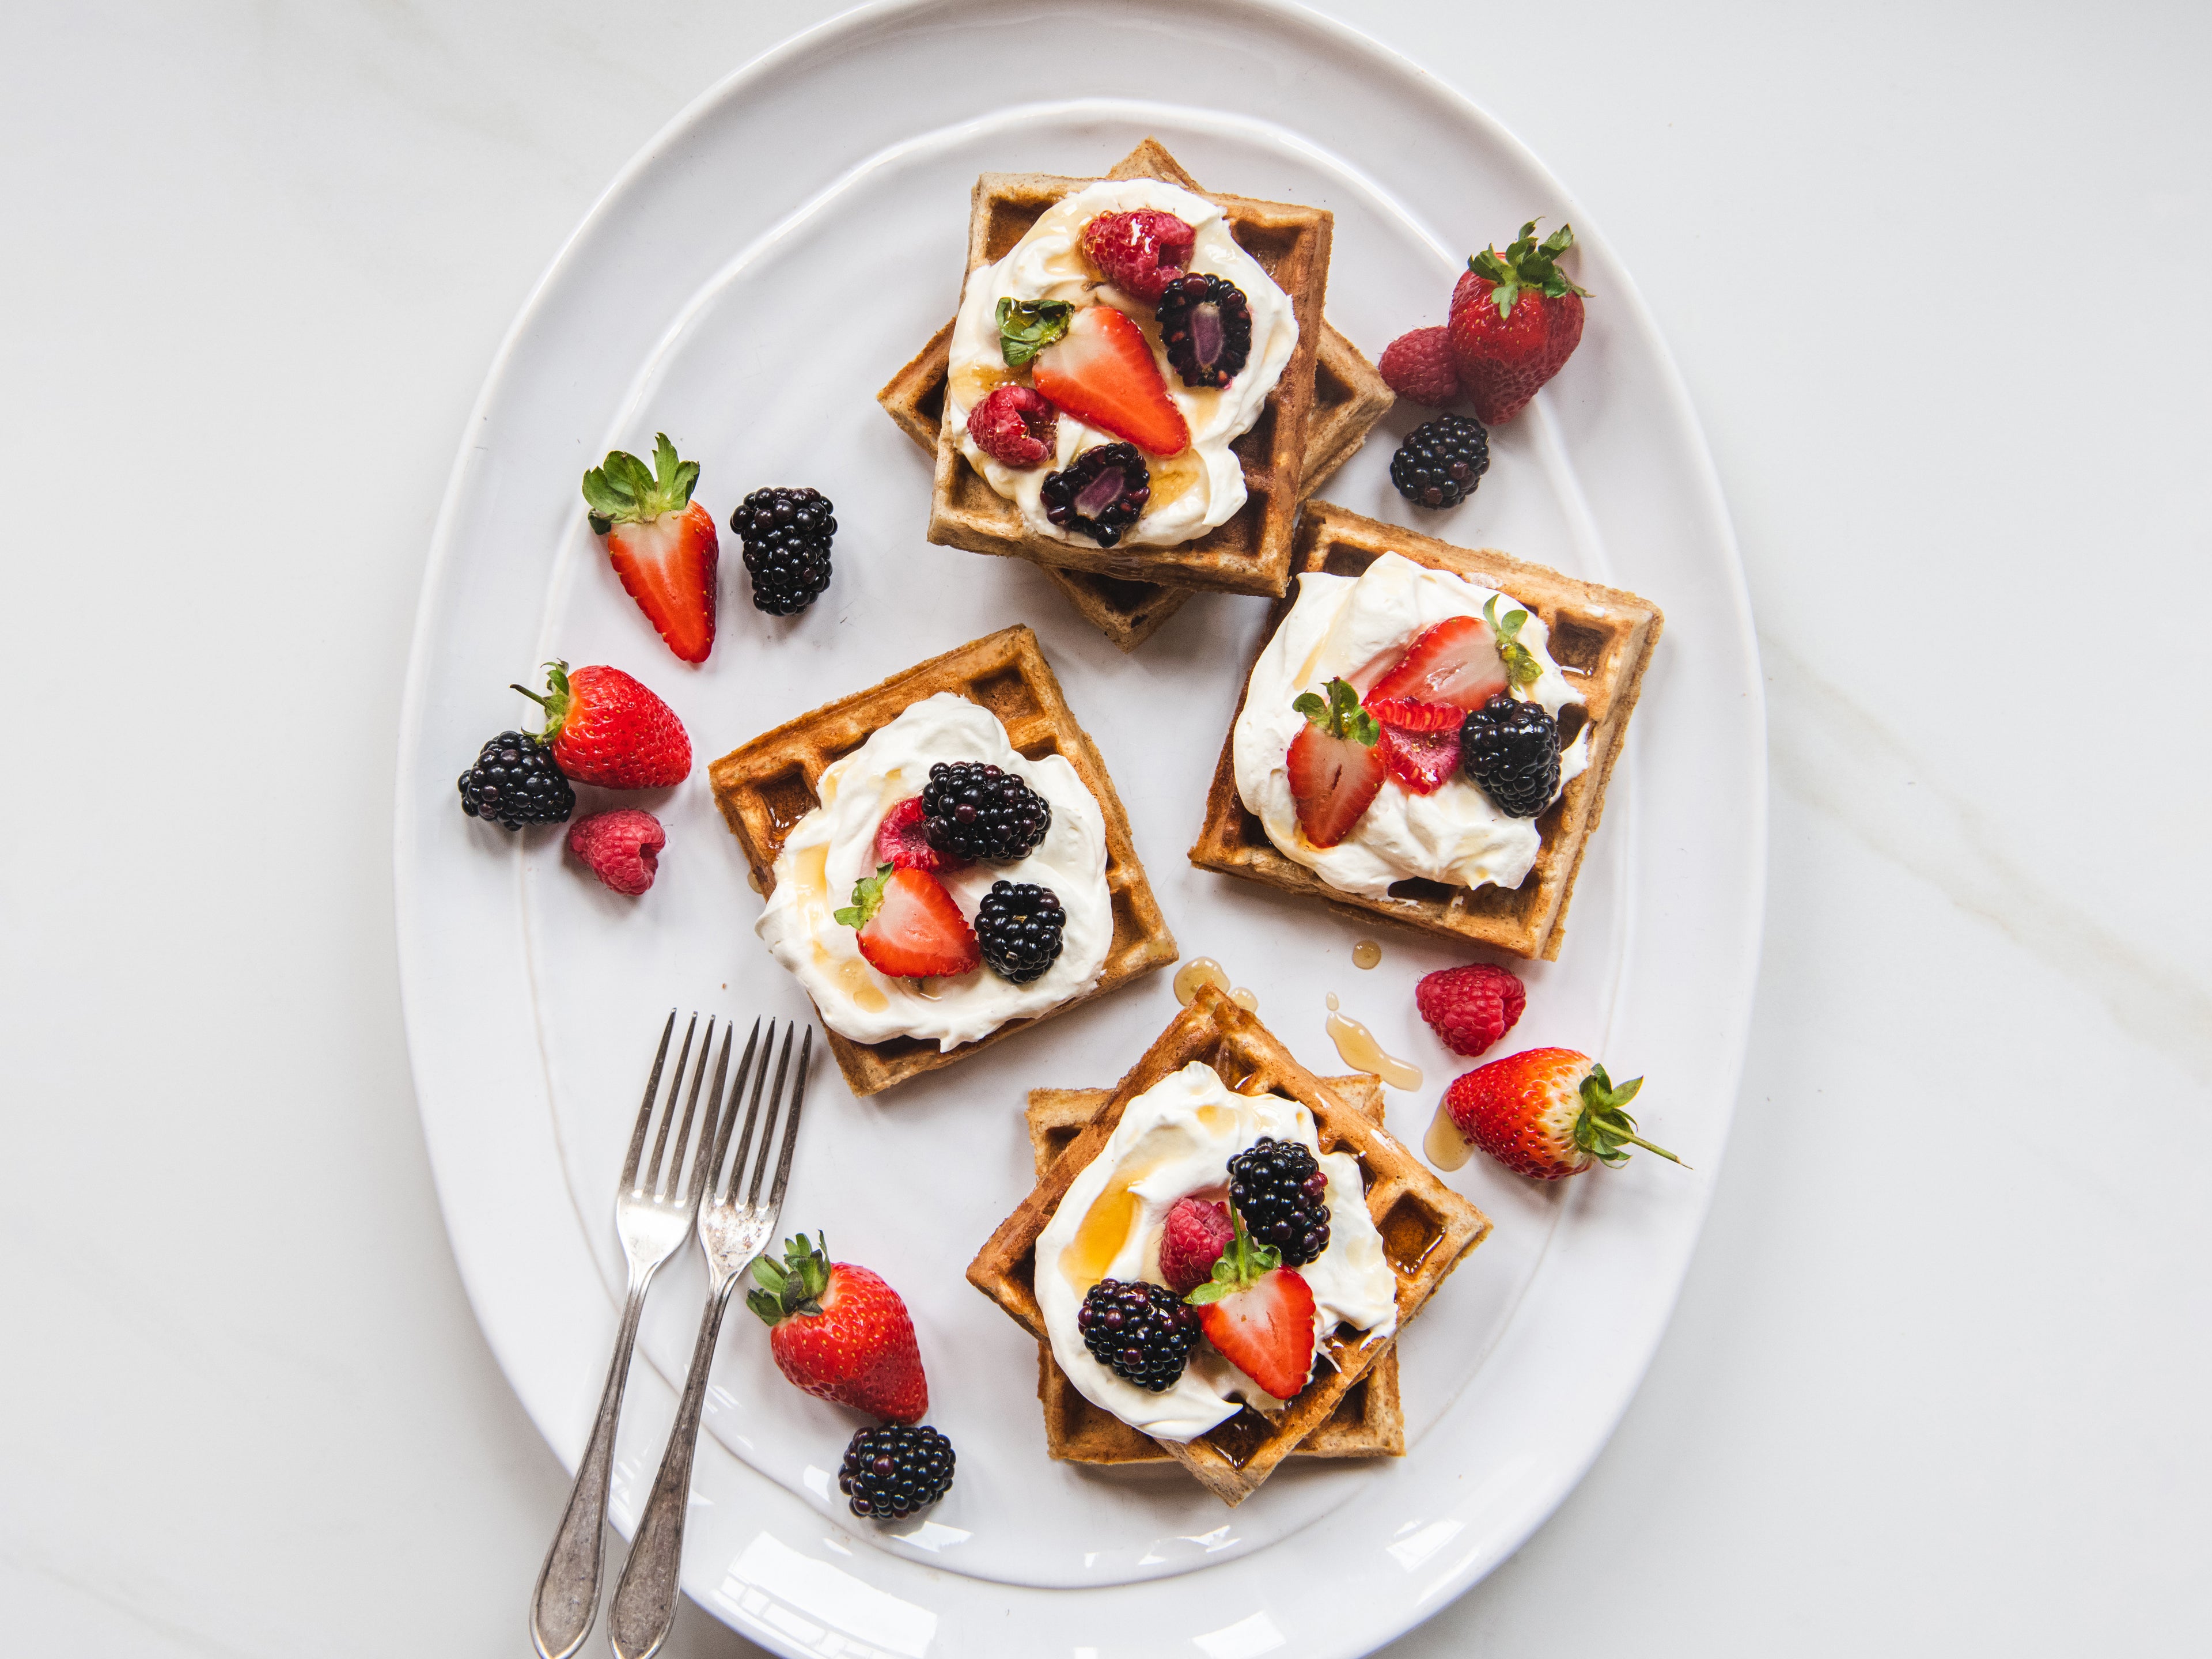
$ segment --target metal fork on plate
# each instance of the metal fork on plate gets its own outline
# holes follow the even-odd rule
[[[787,1023],[757,1156],[753,1155],[770,1049],[775,1048],[774,1022],[769,1022],[757,1073],[752,1068],[762,1030],[757,1022],[740,1065],[714,1152],[709,1186],[716,1195],[697,1215],[697,1231],[710,1272],[711,1286],[674,1427],[610,1608],[610,1636],[617,1659],[647,1659],[659,1650],[672,1626],[680,1592],[680,1562],[693,1462],[708,1375],[728,1298],[748,1266],[773,1238],[788,1180],[811,1059],[811,1030],[808,1027],[798,1060],[772,1185],[763,1203],[762,1191],[792,1060],[793,1028]],[[722,1181],[723,1155],[737,1118],[737,1103],[751,1073],[753,1090],[726,1188]]]
[[[628,1267],[628,1290],[612,1360],[594,1426],[562,1521],[535,1588],[530,1628],[542,1659],[568,1659],[581,1645],[594,1620],[601,1577],[604,1526],[616,1432],[631,1355],[647,1292],[655,1273],[677,1250],[692,1228],[714,1161],[727,1135],[721,1104],[734,1028],[726,1028],[689,1169],[685,1163],[714,1037],[714,1021],[709,1018],[672,1148],[669,1142],[699,1020],[693,1014],[663,1103],[659,1088],[676,1015],[672,1010],[659,1042],[624,1164],[616,1204],[616,1219]],[[649,1160],[640,1172],[647,1139],[657,1119]]]

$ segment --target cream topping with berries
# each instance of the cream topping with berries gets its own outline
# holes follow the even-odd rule
[[[1312,1115],[1303,1105],[1279,1095],[1243,1096],[1230,1091],[1210,1066],[1194,1061],[1131,1100],[1100,1154],[1074,1179],[1036,1243],[1035,1288],[1055,1360],[1085,1397],[1147,1435],[1185,1443],[1232,1416],[1243,1402],[1269,1411],[1281,1404],[1200,1339],[1177,1382],[1168,1391],[1154,1394],[1120,1376],[1091,1357],[1076,1323],[1085,1296],[1103,1278],[1163,1283],[1158,1257],[1164,1217],[1177,1200],[1191,1194],[1219,1200],[1226,1191],[1229,1161],[1265,1136],[1298,1143],[1314,1153],[1328,1181],[1330,1239],[1319,1258],[1297,1269],[1315,1296],[1315,1343],[1341,1323],[1383,1335],[1397,1328],[1396,1281],[1367,1206],[1357,1161],[1349,1152],[1321,1153]]]
[[[818,805],[795,825],[775,863],[775,887],[756,930],[778,961],[801,982],[830,1028],[856,1042],[872,1043],[902,1036],[937,1041],[942,1051],[988,1035],[1011,1019],[1041,1014],[1097,987],[1114,931],[1102,810],[1070,762],[1057,754],[1030,761],[1012,749],[1002,724],[988,709],[951,693],[939,693],[911,706],[821,774]],[[977,862],[939,876],[970,924],[994,880],[1036,883],[1058,896],[1066,916],[1060,956],[1040,978],[1026,985],[1012,984],[985,966],[954,977],[916,981],[885,976],[861,958],[854,928],[835,921],[834,912],[848,905],[856,883],[877,870],[877,830],[894,805],[922,792],[933,763],[963,761],[993,763],[1019,777],[1049,804],[1052,821],[1042,842],[1028,857],[1007,865]]]
[[[1231,519],[1247,500],[1241,464],[1230,445],[1252,428],[1296,348],[1299,329],[1290,299],[1234,239],[1224,211],[1211,201],[1163,180],[1100,180],[1065,198],[1044,214],[1001,259],[969,273],[950,347],[947,404],[964,457],[999,494],[1016,503],[1030,533],[1066,542],[1089,539],[1051,524],[1040,499],[1045,478],[1092,447],[1120,441],[1115,435],[1059,413],[1056,454],[1032,467],[1012,468],[986,454],[965,432],[967,412],[994,387],[1022,378],[1006,365],[1000,346],[998,311],[1000,300],[1064,301],[1079,308],[1103,302],[1126,313],[1144,331],[1170,397],[1190,428],[1191,446],[1177,457],[1145,457],[1152,475],[1152,496],[1139,520],[1121,536],[1124,544],[1169,546],[1188,541]],[[1188,269],[1222,277],[1241,289],[1250,304],[1254,338],[1248,365],[1223,389],[1187,387],[1165,357],[1150,304],[1105,283],[1081,251],[1082,228],[1097,215],[1140,209],[1164,210],[1190,223],[1197,235]]]
[[[1327,682],[1341,677],[1363,695],[1391,668],[1422,631],[1453,617],[1481,617],[1488,600],[1512,609],[1512,599],[1455,574],[1385,553],[1357,578],[1306,572],[1300,576],[1297,600],[1254,667],[1233,739],[1233,763],[1239,795],[1279,850],[1342,892],[1379,898],[1397,881],[1421,878],[1455,886],[1517,888],[1533,865],[1541,843],[1535,821],[1504,814],[1465,773],[1456,773],[1432,794],[1419,795],[1389,777],[1348,835],[1334,847],[1318,848],[1303,833],[1288,773],[1289,746],[1307,721],[1292,704],[1304,691],[1326,694]],[[1532,612],[1517,636],[1542,672],[1522,693],[1557,718],[1562,708],[1583,701],[1548,653],[1547,626]],[[1560,755],[1560,788],[1589,765],[1587,726]]]

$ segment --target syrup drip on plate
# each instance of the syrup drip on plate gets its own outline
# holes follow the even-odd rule
[[[1427,1159],[1438,1169],[1448,1171],[1458,1170],[1468,1162],[1472,1153],[1472,1146],[1461,1133],[1441,1099],[1425,1137],[1423,1149]]]
[[[1202,986],[1212,985],[1224,993],[1236,1005],[1248,1012],[1256,1012],[1258,1002],[1256,994],[1245,988],[1232,988],[1231,978],[1223,965],[1214,958],[1202,956],[1190,959],[1180,968],[1174,977],[1173,988],[1179,1004],[1188,1006]]]
[[[1379,964],[1382,952],[1378,942],[1371,939],[1364,939],[1358,942],[1353,948],[1352,959],[1355,967],[1360,969],[1371,969]]]
[[[1364,1025],[1340,1012],[1338,995],[1330,992],[1326,999],[1329,1012],[1326,1028],[1344,1062],[1356,1069],[1376,1074],[1387,1085],[1404,1091],[1418,1090],[1422,1085],[1423,1074],[1419,1067],[1388,1054]]]

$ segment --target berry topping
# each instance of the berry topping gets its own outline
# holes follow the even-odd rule
[[[769,1251],[754,1259],[750,1272],[760,1287],[747,1294],[747,1306],[769,1326],[771,1355],[787,1379],[808,1395],[900,1422],[913,1423],[927,1410],[928,1389],[910,1315],[896,1290],[874,1271],[854,1264],[830,1261],[821,1234],[812,1245],[803,1236],[786,1241],[781,1261]]]
[[[1311,1372],[1316,1345],[1315,1299],[1307,1281],[1293,1269],[1279,1266],[1276,1250],[1250,1239],[1241,1215],[1232,1209],[1233,1241],[1213,1267],[1212,1277],[1188,1295],[1187,1303],[1197,1308],[1203,1333],[1216,1349],[1276,1399],[1291,1399],[1303,1389]]]
[[[665,434],[657,435],[653,469],[627,453],[617,451],[584,475],[581,485],[592,531],[605,537],[611,562],[623,585],[671,649],[682,661],[703,662],[710,653],[715,632],[719,544],[712,514],[690,498],[700,471],[697,463],[681,461]]]
[[[894,1424],[857,1430],[848,1443],[838,1477],[838,1490],[849,1498],[853,1515],[880,1520],[902,1520],[940,1500],[952,1483],[956,1458],[951,1442],[933,1426]]]
[[[1397,699],[1448,705],[1464,711],[1477,708],[1509,685],[1508,672],[1499,656],[1495,629],[1484,620],[1456,616],[1433,625],[1419,635],[1399,662],[1370,689],[1369,700]]]
[[[465,812],[516,832],[526,823],[552,823],[567,821],[574,806],[574,793],[548,748],[536,738],[520,732],[507,731],[484,744],[475,763],[459,776],[459,790]]]
[[[896,868],[944,872],[964,867],[967,860],[935,848],[927,837],[926,811],[921,795],[904,799],[894,806],[878,826],[875,850],[879,862],[886,862]]]
[[[573,823],[567,837],[568,849],[592,870],[602,884],[616,892],[633,896],[643,894],[653,885],[657,872],[657,858],[665,843],[665,830],[653,815],[640,809],[624,808],[595,813]]]
[[[587,665],[569,672],[564,661],[547,662],[548,692],[542,696],[518,684],[512,687],[545,709],[548,725],[540,735],[570,781],[617,789],[666,787],[683,781],[690,771],[691,752],[687,733],[673,710],[651,690],[624,672],[605,665]]]
[[[1286,770],[1302,830],[1314,846],[1324,848],[1340,844],[1380,791],[1387,764],[1374,750],[1382,736],[1378,721],[1359,707],[1358,695],[1346,681],[1337,679],[1328,682],[1327,700],[1311,691],[1300,695],[1292,707],[1308,720],[1291,742],[1286,758]]]
[[[830,582],[831,544],[837,526],[831,501],[811,487],[761,489],[748,494],[732,516],[730,528],[742,538],[744,562],[751,578],[753,604],[763,612],[779,616],[794,614],[809,607]]]
[[[1235,284],[1212,275],[1189,273],[1170,283],[1158,303],[1158,321],[1168,357],[1187,386],[1224,388],[1248,363],[1252,344],[1252,319],[1248,297]]]
[[[1042,349],[1066,336],[1076,307],[1064,301],[1021,301],[1007,296],[1000,300],[996,313],[1003,361],[1011,368],[1021,368],[1031,362]]]
[[[1060,954],[1066,917],[1058,896],[1050,890],[1036,884],[1001,882],[995,882],[980,904],[975,926],[984,962],[998,976],[1017,984],[1031,983],[1048,971]]]
[[[836,922],[857,929],[856,943],[861,957],[879,972],[896,979],[951,976],[974,970],[981,962],[975,936],[948,890],[933,874],[917,869],[897,869],[887,863],[856,884],[850,907],[835,911]]]
[[[1004,863],[1025,858],[1042,842],[1051,824],[1051,806],[1022,779],[996,766],[971,761],[933,763],[922,796],[929,841],[939,850],[963,859]]]
[[[1443,414],[1418,427],[1407,435],[1393,456],[1389,470],[1393,484],[1402,496],[1418,507],[1437,510],[1455,506],[1473,494],[1490,464],[1486,430],[1480,422],[1456,414]]]
[[[1449,704],[1425,702],[1413,698],[1382,696],[1370,693],[1362,705],[1382,724],[1416,732],[1457,732],[1467,711]]]
[[[1297,1143],[1265,1137],[1229,1161],[1229,1200],[1255,1241],[1276,1250],[1286,1264],[1296,1267],[1313,1261],[1326,1248],[1330,1236],[1326,1178],[1311,1151]]]
[[[1056,441],[1057,410],[1044,397],[1028,386],[1006,385],[994,388],[968,412],[967,434],[985,453],[1010,467],[1026,468],[1037,465],[1054,453]]]
[[[1376,750],[1391,777],[1413,793],[1424,796],[1436,793],[1455,775],[1462,763],[1462,748],[1456,722],[1451,729],[1430,731],[1410,729],[1382,723]]]
[[[1135,321],[1109,306],[1094,305],[1075,313],[1063,337],[1036,356],[1033,374],[1035,388],[1066,413],[1157,456],[1174,455],[1189,447],[1189,429],[1162,379],[1150,344]]]
[[[1040,495],[1048,519],[1055,526],[1085,534],[1107,548],[1116,544],[1127,526],[1137,521],[1151,495],[1149,469],[1135,447],[1124,442],[1095,447],[1080,453],[1068,468],[1048,474]]]
[[[1213,1267],[1233,1238],[1234,1229],[1226,1208],[1220,1204],[1186,1196],[1171,1206],[1164,1218],[1159,1252],[1160,1272],[1169,1288],[1182,1297],[1209,1279]]]
[[[1433,971],[1417,982],[1414,999],[1419,1013],[1447,1048],[1462,1055],[1478,1056],[1513,1028],[1525,1007],[1525,989],[1520,979],[1506,969],[1485,963]]]
[[[1439,325],[1414,330],[1395,339],[1384,351],[1376,367],[1382,379],[1396,396],[1414,404],[1441,409],[1458,401],[1462,392],[1450,354],[1449,327]]]
[[[1164,291],[1188,265],[1194,247],[1195,228],[1177,216],[1159,210],[1143,209],[1098,215],[1085,224],[1080,236],[1083,252],[1109,280],[1129,294],[1149,302],[1158,302]]]
[[[1583,291],[1559,270],[1555,260],[1574,245],[1571,227],[1564,226],[1539,246],[1534,236],[1535,222],[1531,220],[1502,256],[1492,249],[1474,256],[1455,291],[1449,328],[1454,364],[1462,389],[1480,419],[1491,427],[1512,418],[1559,369],[1577,346],[1584,324]]]
[[[1155,1393],[1165,1392],[1178,1382],[1200,1330],[1200,1318],[1166,1287],[1145,1282],[1104,1279],[1090,1288],[1079,1311],[1076,1322],[1085,1346],[1098,1362],[1128,1382]]]
[[[1679,1164],[1679,1157],[1636,1135],[1634,1121],[1623,1109],[1639,1091],[1641,1078],[1613,1086],[1603,1066],[1572,1049],[1547,1047],[1511,1055],[1465,1073],[1448,1087],[1443,1102],[1462,1137],[1516,1173],[1539,1180],[1554,1180],[1581,1174],[1597,1162],[1614,1167],[1626,1160],[1632,1144]]]
[[[1516,817],[1533,817],[1545,810],[1559,792],[1560,771],[1557,723],[1541,704],[1519,701],[1500,694],[1468,717],[1461,734],[1462,761],[1467,774],[1502,811]]]

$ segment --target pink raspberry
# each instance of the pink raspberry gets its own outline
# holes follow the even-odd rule
[[[880,823],[876,839],[877,861],[891,863],[896,868],[939,872],[964,868],[968,861],[940,851],[929,842],[926,830],[926,812],[922,798],[917,795],[897,803]]]
[[[1006,384],[993,390],[969,411],[966,423],[969,435],[984,453],[1010,467],[1032,467],[1055,452],[1057,410],[1045,397],[1030,387]]]
[[[665,830],[653,815],[640,809],[623,808],[592,814],[573,823],[567,837],[568,848],[611,890],[633,896],[643,894],[653,884],[657,872],[657,858],[665,843]]]
[[[1210,1279],[1213,1267],[1234,1237],[1233,1225],[1224,1205],[1187,1197],[1173,1205],[1164,1220],[1159,1255],[1161,1273],[1169,1288],[1181,1297]]]
[[[1414,994],[1419,1012],[1449,1049],[1463,1055],[1477,1056],[1500,1039],[1517,1022],[1525,1006],[1525,988],[1518,977],[1506,969],[1486,963],[1476,963],[1430,973],[1419,981]]]
[[[1415,404],[1435,408],[1447,407],[1461,399],[1461,387],[1451,355],[1449,327],[1440,325],[1416,330],[1401,337],[1384,350],[1377,367],[1382,378],[1396,395]]]
[[[1176,216],[1155,209],[1101,214],[1086,223],[1080,237],[1085,253],[1114,284],[1136,297],[1157,305],[1170,283],[1186,271],[1194,248],[1195,228]]]

